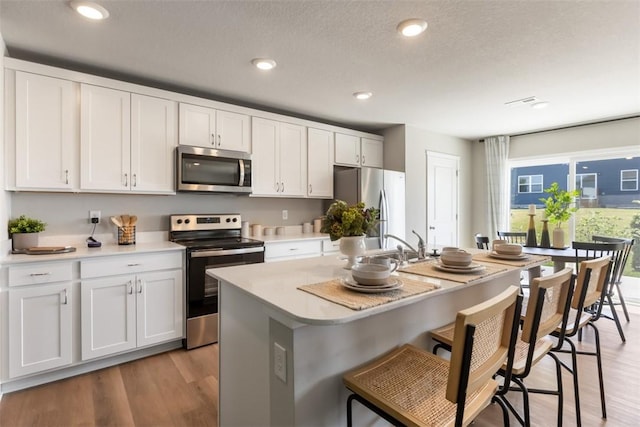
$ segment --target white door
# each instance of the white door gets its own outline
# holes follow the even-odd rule
[[[383,141],[375,140],[367,138],[361,138],[361,166],[381,168],[383,167]]]
[[[89,190],[129,191],[131,183],[130,168],[130,138],[131,134],[130,93],[86,84],[81,84],[81,189]]]
[[[176,102],[153,97],[131,94],[131,187],[133,191],[169,194],[175,193],[174,165],[175,148],[177,144],[177,118],[178,108]]]
[[[182,337],[183,313],[182,284],[182,269],[170,271],[138,274],[136,285],[137,327],[137,346],[140,347]]]
[[[32,286],[26,289],[13,289],[8,292],[8,305],[9,315],[8,319],[9,339],[9,377],[12,378],[70,364],[72,360],[72,315],[71,282],[53,285]]]
[[[78,110],[76,100],[76,89],[73,82],[44,76],[20,72],[16,73],[16,188],[30,188],[70,190],[77,186],[77,179],[79,172],[77,165],[78,142],[77,123]]]
[[[334,141],[332,132],[318,129],[308,128],[307,157],[308,187],[307,196],[311,197],[328,198],[333,198],[333,159]]]
[[[216,110],[210,108],[183,103],[179,103],[179,144],[209,148],[216,148],[217,137],[216,132]]]
[[[302,196],[306,195],[307,170],[307,152],[306,129],[302,126],[285,123],[280,123],[279,155],[280,177],[280,194],[290,196]]]
[[[459,157],[439,153],[427,152],[427,244],[442,246],[458,246],[458,202],[459,184],[458,179]]]
[[[278,122],[254,117],[252,121],[252,191],[253,195],[280,195],[279,170],[277,151],[279,135],[279,126]]]
[[[83,281],[81,285],[81,336],[82,360],[86,360],[136,348],[136,301],[135,276],[118,276],[108,278]]]
[[[227,150],[233,150],[251,153],[249,127],[249,116],[236,113],[218,110],[216,114],[217,148]]]
[[[335,133],[335,163],[347,165],[360,166],[360,138],[356,136],[343,134],[339,133]]]

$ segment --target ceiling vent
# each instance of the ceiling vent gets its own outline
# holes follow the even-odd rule
[[[537,103],[542,101],[540,99],[534,96],[524,98],[507,102],[504,105],[508,107],[530,106]]]

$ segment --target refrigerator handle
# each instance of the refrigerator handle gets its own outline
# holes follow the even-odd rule
[[[381,196],[380,205],[381,232],[380,237],[380,248],[385,249],[387,240],[384,236],[388,230],[388,215],[389,211],[388,202],[385,191],[381,189],[380,196]]]

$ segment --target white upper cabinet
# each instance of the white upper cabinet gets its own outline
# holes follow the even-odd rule
[[[252,179],[253,195],[260,196],[286,196],[297,197],[306,195],[306,182],[307,156],[305,127],[292,124],[254,117],[252,121],[252,139],[253,143],[252,170]]]
[[[175,181],[175,149],[178,140],[177,123],[178,106],[176,102],[154,97],[132,94],[131,99],[131,190],[142,192],[174,193]]]
[[[20,189],[71,190],[78,188],[78,144],[77,119],[78,115],[77,98],[77,85],[70,81],[22,72],[16,72],[15,112],[16,116],[15,125],[16,136],[15,155],[15,188]]]
[[[206,107],[184,103],[180,103],[179,109],[180,131],[179,143],[183,145],[198,146],[206,148],[223,149],[247,152],[251,151],[249,128],[249,116],[232,112],[217,110]]]
[[[339,133],[335,133],[335,163],[345,165],[356,166],[360,166],[360,138],[356,136]]]
[[[176,102],[85,84],[81,84],[81,189],[91,191],[118,192],[130,192],[170,194],[175,192],[173,178],[173,151],[177,144],[176,123]]]
[[[381,168],[383,167],[383,142],[379,140],[376,140],[362,137],[361,140],[361,166]]]
[[[334,135],[330,131],[311,128],[308,128],[308,140],[307,144],[308,150],[307,175],[308,177],[307,196],[315,198],[333,198],[333,177]]]
[[[335,135],[335,164],[351,166],[361,166],[383,168],[383,142],[379,140],[337,133]]]

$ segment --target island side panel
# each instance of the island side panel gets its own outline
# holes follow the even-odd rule
[[[265,314],[262,303],[232,285],[221,281],[219,292],[219,403],[219,416],[218,425],[228,427],[236,426],[242,427],[270,425],[270,409],[269,376],[271,372],[269,362],[269,317]]]

